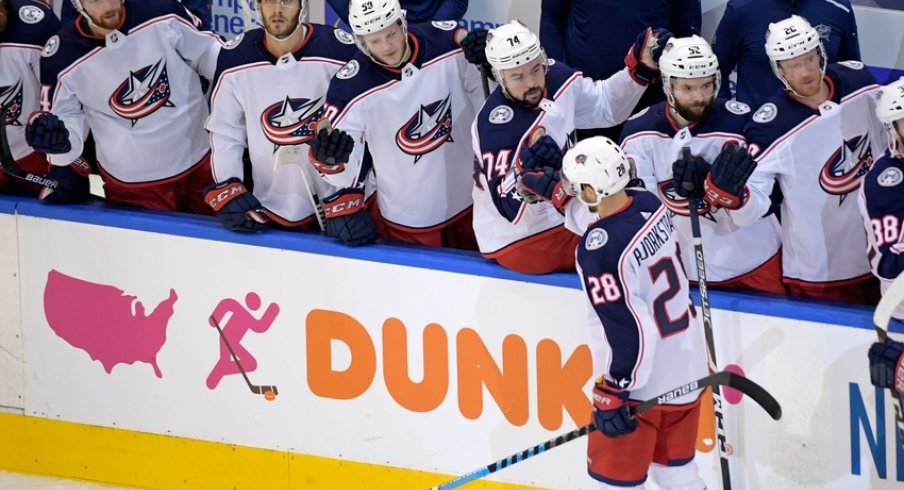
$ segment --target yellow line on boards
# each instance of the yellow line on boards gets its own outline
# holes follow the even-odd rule
[[[0,469],[4,470],[151,489],[264,489],[268,490],[293,489],[406,489],[421,490],[449,480],[452,476],[386,466],[368,464],[266,449],[255,448],[119,429],[108,428],[0,412]],[[468,485],[467,489],[504,490],[526,490],[533,487],[486,481],[479,481]]]

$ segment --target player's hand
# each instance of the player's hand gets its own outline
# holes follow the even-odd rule
[[[705,182],[705,199],[714,206],[719,206],[729,209],[736,209],[743,205],[748,195],[746,184],[756,166],[755,162],[745,148],[741,148],[734,143],[724,147],[713,163],[711,171]]]
[[[562,182],[561,171],[547,166],[528,171],[520,172],[516,174],[517,190],[523,199],[530,203],[536,202],[541,198],[551,203],[558,209],[562,210],[567,202],[570,198],[565,189]]]
[[[62,204],[82,202],[90,196],[90,186],[88,176],[91,172],[91,168],[87,161],[80,157],[69,165],[63,166],[52,165],[43,178],[55,181],[57,186],[53,189],[44,187],[39,194],[39,200],[55,204]]]
[[[339,130],[331,130],[325,128],[318,131],[317,135],[309,142],[310,148],[309,153],[310,161],[320,173],[330,175],[339,173],[343,171],[352,151],[354,147],[354,141],[346,132]]]
[[[326,219],[325,231],[328,236],[337,238],[347,245],[356,246],[368,244],[374,242],[378,237],[376,226],[364,208],[365,198],[363,190],[352,188],[341,190],[324,199],[323,204]]]
[[[27,144],[36,150],[48,154],[55,154],[66,153],[71,150],[71,144],[69,140],[69,133],[65,125],[57,116],[50,112],[39,111],[31,114],[29,117],[25,133]]]
[[[874,342],[868,351],[868,355],[870,366],[870,378],[873,385],[881,387],[894,389],[899,395],[904,394],[904,365],[901,364],[904,359],[904,344],[889,339],[884,343]]]
[[[648,27],[639,34],[634,44],[630,47],[625,59],[625,64],[634,80],[643,84],[650,84],[659,74],[658,62],[664,47],[673,34],[666,29],[659,28],[655,29]]]
[[[523,149],[520,155],[520,171],[532,171],[541,169],[544,167],[550,167],[555,170],[560,170],[562,166],[562,161],[564,154],[559,146],[553,138],[547,135],[541,137],[532,145]]]
[[[695,199],[699,199],[704,197],[704,183],[710,171],[710,164],[700,157],[692,154],[687,146],[682,149],[682,156],[675,161],[672,166],[673,180],[673,185],[675,193],[684,198]]]
[[[593,389],[593,410],[594,420],[598,430],[608,437],[616,437],[634,432],[638,425],[637,419],[629,412],[628,401],[630,392],[616,387],[606,379],[596,383]]]
[[[258,199],[248,191],[238,178],[233,177],[222,182],[204,188],[204,199],[214,210],[217,217],[226,229],[237,231],[252,232],[262,231],[267,228],[269,218]]]
[[[485,52],[487,41],[488,30],[480,28],[475,28],[467,33],[460,43],[465,57],[469,63],[479,66],[486,66],[488,63]]]

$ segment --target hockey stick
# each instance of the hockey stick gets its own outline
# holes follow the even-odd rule
[[[278,388],[274,385],[255,385],[251,383],[246,373],[232,347],[215,318],[211,315],[209,319],[211,324],[216,328],[222,340],[226,346],[250,390],[253,393],[257,395],[263,394],[268,400],[272,400],[278,393]],[[272,397],[268,397],[268,392]]]
[[[873,321],[878,338],[880,343],[885,343],[888,338],[888,327],[891,317],[895,310],[904,300],[904,273],[901,273],[893,282],[883,295],[877,306],[873,316]],[[904,439],[904,411],[902,411],[902,407],[900,395],[892,388],[890,388],[895,409],[895,418],[897,427],[903,441]]]
[[[41,186],[54,191],[58,185],[56,180],[45,178],[26,171],[20,167],[13,157],[6,130],[5,113],[5,106],[0,106],[0,166],[5,173],[9,176]]]
[[[483,94],[486,100],[489,96],[490,92],[489,87],[488,77],[485,70],[485,67],[481,65],[479,68],[481,79]]]
[[[689,198],[688,204],[695,258],[697,267],[698,287],[700,294],[704,330],[710,366],[710,372],[715,372],[717,368],[716,356],[710,306],[708,296],[702,239],[698,209],[699,200],[695,198]],[[717,428],[722,485],[723,490],[731,490],[731,480],[724,426],[724,421],[721,392],[718,386],[714,386],[712,392]],[[687,157],[690,152],[689,147],[685,147],[683,151]]]
[[[279,147],[276,153],[274,165],[274,170],[283,165],[295,164],[301,175],[305,185],[310,202],[319,226],[321,230],[325,230],[325,215],[323,207],[314,187],[310,181],[309,177],[304,167],[306,163],[301,153],[302,149],[300,145],[285,145]]]
[[[652,408],[666,403],[684,395],[710,387],[727,386],[739,391],[754,401],[760,406],[775,420],[780,420],[782,412],[781,407],[777,400],[767,391],[758,384],[739,374],[723,371],[693,381],[664,393],[652,399],[643,402],[631,409],[633,415],[638,415]],[[560,435],[554,438],[452,480],[433,487],[429,490],[449,490],[486,476],[499,470],[520,462],[585,435],[597,429],[594,422],[590,424]]]

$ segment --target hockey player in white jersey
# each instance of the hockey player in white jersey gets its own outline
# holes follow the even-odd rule
[[[471,221],[471,146],[468,128],[482,102],[480,75],[465,59],[459,43],[467,34],[453,21],[442,21],[408,26],[398,0],[350,0],[349,22],[360,51],[331,81],[327,96],[327,113],[336,131],[321,131],[311,144],[316,164],[329,182],[343,188],[343,193],[324,203],[328,222],[335,216],[366,222],[368,216],[363,209],[362,180],[365,142],[373,158],[378,209],[386,240],[392,241],[469,249],[476,248]],[[350,156],[341,155],[351,147]]]
[[[579,142],[565,154],[562,170],[566,191],[597,214],[598,220],[589,226],[577,247],[576,264],[589,309],[589,344],[592,353],[594,374],[599,375],[592,392],[596,430],[589,434],[587,458],[589,474],[605,489],[642,488],[649,472],[660,488],[698,490],[706,488],[694,461],[700,405],[699,392],[686,394],[635,417],[629,413],[629,407],[708,373],[704,336],[689,294],[689,284],[681,262],[674,216],[653,193],[643,189],[625,189],[629,179],[629,161],[618,145],[605,137],[594,137]]]
[[[875,97],[879,86],[861,62],[844,62],[827,65],[819,33],[802,17],[792,16],[771,25],[767,33],[766,48],[775,74],[787,88],[756,110],[744,131],[751,152],[758,164],[745,186],[738,181],[721,189],[710,188],[716,197],[707,196],[710,201],[723,200],[731,203],[729,213],[736,224],[746,226],[759,221],[772,205],[770,195],[776,180],[784,196],[781,206],[783,280],[793,296],[874,304],[878,297],[878,282],[872,277],[866,254],[867,240],[857,205],[856,192],[875,158],[886,149],[886,132],[875,116]]]
[[[264,28],[252,29],[224,47],[220,52],[211,103],[211,114],[206,126],[210,133],[213,175],[218,183],[208,192],[208,200],[226,228],[242,231],[256,231],[274,224],[287,228],[318,228],[315,203],[336,191],[328,186],[309,162],[307,144],[315,134],[315,126],[320,117],[330,79],[357,51],[351,34],[336,28],[305,22],[308,0],[259,0],[257,5]],[[245,188],[242,156],[247,144],[252,165],[253,195]],[[292,150],[293,165],[276,165],[277,156],[281,159],[287,150]]]
[[[25,131],[28,115],[40,109],[40,57],[45,44],[59,29],[60,24],[53,11],[42,2],[34,0],[0,0],[0,115],[4,120],[11,153],[17,164],[26,172],[42,176],[47,170],[46,155],[36,151],[26,142]],[[37,195],[41,188],[34,184],[10,177],[0,171],[0,191],[10,193],[21,193]]]
[[[576,128],[610,127],[625,121],[642,95],[648,82],[658,75],[656,64],[664,42],[672,35],[667,31],[646,29],[629,51],[624,70],[603,81],[594,81],[560,62],[547,59],[536,35],[520,22],[514,21],[488,32],[484,59],[476,57],[470,61],[477,64],[488,62],[499,85],[488,98],[472,127],[474,147],[474,227],[482,255],[514,271],[535,274],[574,270],[573,252],[580,237],[564,227],[568,199],[561,190],[560,169],[563,149],[573,140]],[[541,127],[545,136],[534,138]]]
[[[686,178],[695,188],[702,189],[708,176],[722,186],[721,177],[735,170],[744,172],[744,163],[752,169],[753,161],[740,146],[744,146],[743,128],[750,115],[750,108],[743,103],[717,98],[721,78],[717,59],[707,42],[698,35],[684,38],[672,38],[666,44],[659,61],[666,101],[653,105],[630,119],[624,126],[621,146],[634,164],[647,189],[657,194],[673,215],[679,243],[684,252],[682,259],[692,281],[696,281],[696,270],[686,188],[681,185]],[[734,225],[725,209],[700,200],[701,232],[707,251],[707,286],[737,289],[748,289],[779,294],[786,294],[781,280],[780,229],[775,216],[769,215],[745,227]],[[683,158],[683,148],[690,148],[691,158]]]
[[[904,271],[904,205],[904,76],[879,90],[875,115],[885,127],[888,135],[888,149],[874,164],[865,177],[858,196],[859,207],[865,224],[869,246],[867,254],[873,273],[880,281],[883,295],[892,281]],[[904,304],[897,306],[894,317],[904,322]]]
[[[166,0],[72,0],[80,15],[74,23],[67,24],[46,44],[41,64],[44,111],[31,116],[27,130],[29,144],[49,154],[52,166],[46,177],[59,181],[59,188],[44,197],[55,202],[77,201],[86,185],[85,167],[72,164],[80,156],[90,129],[96,143],[98,170],[104,182],[104,191],[108,202],[154,209],[187,211],[211,214],[200,193],[211,181],[208,138],[203,126],[209,112],[198,74],[212,80],[221,43],[213,33],[197,31],[194,17],[180,4]]]

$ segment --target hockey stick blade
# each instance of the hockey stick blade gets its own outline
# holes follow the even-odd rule
[[[726,386],[738,390],[761,406],[773,419],[780,420],[782,412],[781,407],[777,400],[767,391],[758,384],[739,374],[725,371],[721,371],[673,389],[654,398],[641,403],[631,410],[634,415],[642,413],[656,406],[664,404],[681,396],[701,390],[707,387]],[[481,468],[444,483],[430,488],[430,490],[447,490],[459,487],[502,469],[586,435],[596,429],[596,424],[592,423],[560,435],[554,438]]]
[[[23,170],[15,160],[12,154],[6,130],[5,115],[5,106],[0,106],[0,166],[5,173],[12,177],[25,181],[33,183],[51,190],[55,190],[58,184],[55,180],[42,177]]]

